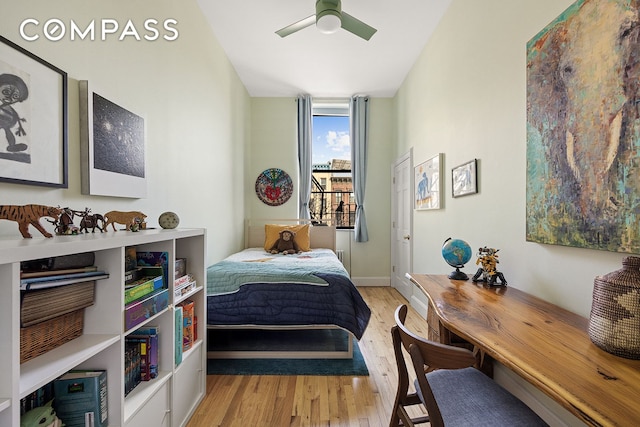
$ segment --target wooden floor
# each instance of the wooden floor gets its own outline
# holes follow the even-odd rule
[[[207,380],[207,395],[186,427],[211,427],[216,426],[233,427],[328,426],[388,427],[397,384],[397,374],[390,334],[390,330],[394,323],[393,316],[396,306],[407,302],[395,289],[387,287],[363,287],[359,290],[371,309],[372,315],[369,325],[359,345],[370,373],[369,377],[327,376],[220,376],[208,375]],[[422,317],[410,308],[406,325],[421,335],[426,336],[427,324]]]

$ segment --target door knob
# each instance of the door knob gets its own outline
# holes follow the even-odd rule
[[[406,240],[410,240],[410,235],[405,235],[402,237]]]

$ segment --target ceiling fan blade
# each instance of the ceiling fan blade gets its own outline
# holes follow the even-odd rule
[[[316,22],[315,14],[314,14],[297,22],[287,26],[275,32],[281,37],[285,37],[300,30],[312,25]]]
[[[368,40],[378,31],[374,28],[343,11],[341,14],[342,18],[342,28],[366,40]]]

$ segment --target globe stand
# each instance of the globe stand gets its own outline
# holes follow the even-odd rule
[[[454,280],[468,280],[469,278],[467,274],[461,271],[460,272],[460,268],[465,266],[461,265],[463,266],[457,266],[455,271],[449,274],[448,278]]]

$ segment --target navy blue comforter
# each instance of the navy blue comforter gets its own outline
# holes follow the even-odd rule
[[[325,281],[329,285],[307,284],[267,283],[253,283],[241,285],[237,292],[207,296],[207,324],[214,325],[336,325],[351,332],[357,339],[361,339],[371,316],[371,311],[349,278],[339,274],[323,273],[315,273],[316,276]]]

